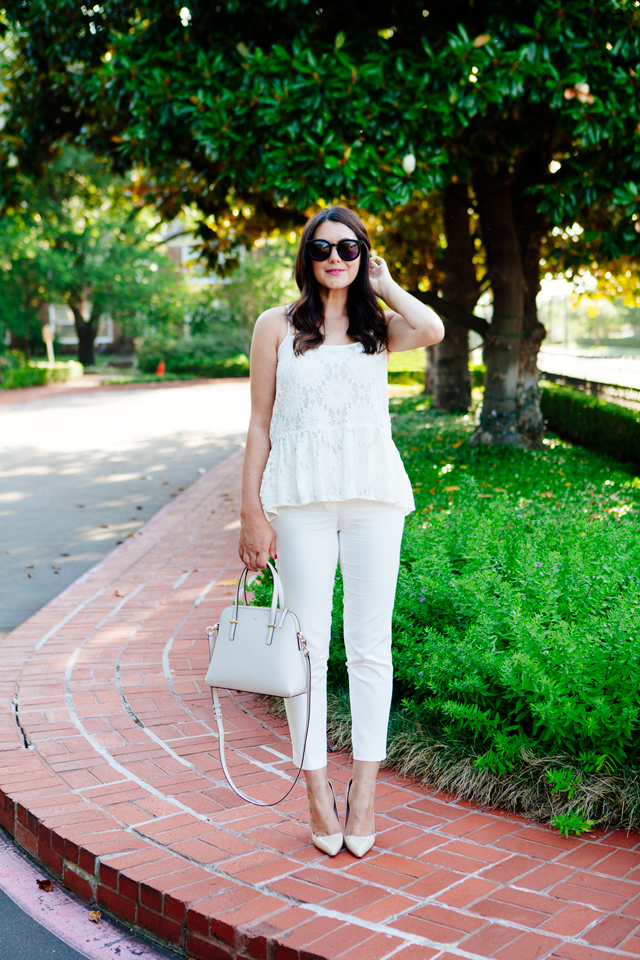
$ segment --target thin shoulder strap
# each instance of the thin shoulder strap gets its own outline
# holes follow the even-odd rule
[[[235,794],[246,802],[262,807],[274,807],[289,797],[301,775],[305,757],[310,724],[311,706],[311,668],[309,651],[305,648],[304,652],[307,678],[306,695],[307,699],[306,720],[302,755],[296,775],[287,792],[276,800],[271,802],[262,801],[252,798],[236,785],[232,778],[227,765],[225,747],[225,733],[223,723],[223,717],[219,699],[218,688],[212,686],[211,691],[215,718],[218,730],[220,759],[224,775],[229,785]]]

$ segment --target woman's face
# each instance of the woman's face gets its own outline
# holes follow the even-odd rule
[[[315,278],[320,285],[331,290],[336,290],[348,287],[355,279],[360,268],[362,254],[356,259],[352,261],[345,261],[341,259],[335,246],[333,246],[329,259],[322,261],[311,261]],[[339,222],[325,221],[319,225],[311,239],[322,240],[335,244],[344,239],[358,239],[355,233],[347,226]]]

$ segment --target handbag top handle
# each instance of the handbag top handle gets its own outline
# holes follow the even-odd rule
[[[273,588],[266,644],[272,644],[274,628],[283,623],[288,611],[284,604],[284,589],[279,575],[271,563],[267,560],[267,565],[272,575],[273,581]],[[244,604],[248,606],[247,591],[247,581],[249,569],[245,566],[238,581],[236,596],[234,603],[235,612],[230,622],[229,640],[234,640],[238,621],[238,608],[240,604],[240,591],[243,590],[244,598]],[[280,607],[280,619],[278,624],[276,618]]]

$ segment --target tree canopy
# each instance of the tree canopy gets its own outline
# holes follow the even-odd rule
[[[376,214],[412,204],[457,182],[467,184],[478,216],[495,308],[486,350],[488,386],[484,434],[508,443],[517,439],[517,391],[536,400],[534,387],[517,387],[518,362],[534,376],[537,347],[544,333],[534,317],[541,244],[545,237],[550,263],[555,257],[552,228],[582,227],[569,252],[575,263],[638,257],[640,106],[637,72],[640,68],[640,0],[576,0],[439,2],[426,9],[416,2],[348,4],[327,0],[319,10],[300,0],[229,0],[219,3],[137,3],[113,0],[89,8],[62,0],[53,7],[45,0],[6,0],[12,55],[6,83],[9,89],[4,192],[11,192],[11,161],[35,170],[62,137],[71,138],[110,158],[120,170],[136,164],[144,171],[138,194],[171,218],[186,203],[198,205],[201,241],[219,270],[240,239],[254,239],[269,225],[300,223],[308,208],[340,198]],[[517,348],[528,342],[526,357]]]
[[[196,200],[206,215],[234,196],[300,211],[317,202],[347,196],[373,212],[408,202],[415,190],[424,195],[458,175],[467,180],[475,157],[513,164],[534,148],[545,153],[539,169],[529,171],[541,208],[553,223],[569,222],[596,208],[619,250],[638,240],[629,216],[638,201],[637,184],[640,111],[638,88],[640,7],[632,0],[515,2],[439,3],[424,11],[415,3],[367,5],[367,9],[330,2],[316,12],[300,0],[232,0],[216,5],[200,0],[189,4],[106,2],[91,8],[62,0],[53,7],[45,0],[9,0],[5,7],[14,40],[7,143],[31,167],[41,163],[45,148],[70,135],[126,167],[138,163],[151,172],[147,185],[171,213],[179,201]],[[621,217],[611,222],[612,203]]]

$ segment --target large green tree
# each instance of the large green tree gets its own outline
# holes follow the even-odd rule
[[[78,357],[86,366],[95,363],[94,345],[100,322],[108,314],[126,335],[137,334],[150,325],[162,327],[182,319],[181,281],[169,256],[159,248],[153,233],[158,219],[132,202],[130,181],[114,177],[106,162],[94,159],[87,151],[68,147],[47,165],[38,180],[16,175],[12,182],[11,198],[0,221],[0,322],[23,342],[39,328],[44,304],[54,301],[65,303],[71,309],[79,342]]]
[[[54,11],[46,0],[7,0],[16,53],[10,77],[11,101],[7,130],[14,153],[33,169],[61,137],[79,138],[123,168],[137,163],[148,170],[147,192],[171,216],[186,202],[196,202],[202,214],[201,234],[215,257],[232,247],[242,232],[261,229],[262,219],[292,223],[319,200],[344,198],[376,213],[460,183],[466,185],[477,211],[494,304],[490,325],[458,303],[430,297],[445,318],[479,329],[485,337],[486,389],[478,438],[486,442],[533,443],[540,437],[536,356],[544,332],[535,312],[541,243],[554,225],[583,224],[585,244],[598,243],[603,257],[637,250],[637,238],[631,218],[638,206],[640,100],[637,86],[640,10],[635,0],[578,0],[439,2],[426,9],[416,2],[356,4],[326,2],[316,10],[300,0],[227,0],[216,5],[200,0],[189,4],[106,2],[90,8],[59,0]]]

